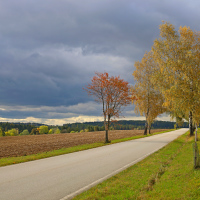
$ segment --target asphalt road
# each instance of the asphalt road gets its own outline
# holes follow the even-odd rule
[[[106,146],[69,154],[49,158],[35,161],[8,166],[0,167],[0,200],[66,200],[97,184],[132,165],[161,148],[187,131],[189,129],[179,129],[179,130],[144,138]]]

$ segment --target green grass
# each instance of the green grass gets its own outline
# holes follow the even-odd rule
[[[194,140],[194,137],[188,137],[188,133],[186,133],[157,152],[151,155],[142,161],[125,170],[109,179],[74,198],[74,200],[96,200],[100,199],[111,200],[123,200],[127,199],[134,200],[134,199],[141,200],[139,199],[148,200],[146,199],[158,200],[162,199],[163,200],[193,200],[200,199],[200,169],[193,170],[193,153],[192,144]],[[200,147],[200,142],[198,142],[198,146]]]
[[[109,144],[101,143],[86,144],[84,145],[76,146],[68,148],[58,149],[60,150],[55,150],[47,152],[40,153],[31,155],[17,157],[13,157],[1,158],[0,161],[0,167],[3,166],[20,163],[29,161],[41,159],[59,155],[71,153],[75,152],[89,149],[103,146],[107,145],[121,142],[136,139],[146,137],[153,135],[171,131],[173,130],[165,130],[167,131],[157,132],[155,133],[150,135],[144,136],[145,135],[136,136],[128,138],[114,140],[110,143]]]

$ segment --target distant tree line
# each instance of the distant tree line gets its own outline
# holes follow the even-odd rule
[[[79,132],[82,130],[86,130],[86,132],[97,131],[101,131],[105,130],[104,126],[104,122],[86,122],[84,123],[80,123],[64,124],[61,128],[61,132],[64,132],[69,133],[72,131]],[[135,129],[140,130],[144,129],[146,120],[118,120],[120,121],[112,122],[110,126],[110,130],[131,130]],[[154,121],[152,124],[152,129],[165,129],[184,128],[188,128],[188,123],[186,122],[182,123],[182,125],[179,125],[175,123],[177,122],[161,121]]]
[[[51,126],[49,126],[49,127],[45,125],[36,123],[14,123],[4,122],[0,122],[0,136],[10,136],[27,135],[34,135],[45,134],[49,134],[60,133],[60,129],[56,126],[57,127]]]
[[[7,131],[14,128],[17,128],[20,132],[26,129],[30,132],[32,129],[38,126],[38,124],[30,123],[14,123],[4,122],[0,122],[0,126],[2,130],[3,131]]]
[[[18,123],[0,122],[0,136],[10,136],[27,135],[31,135],[52,134],[67,133],[86,132],[103,131],[105,130],[104,123],[105,122],[93,122],[77,123],[65,124],[62,126],[49,126],[42,124],[22,123]],[[145,120],[119,120],[121,121],[112,122],[110,126],[110,130],[140,130],[144,129],[145,125]],[[164,129],[183,128],[187,128],[189,124],[185,122],[180,126],[177,125],[176,122],[161,121],[154,121],[152,125],[152,129]]]
[[[14,134],[15,135],[20,134],[18,133],[25,131],[23,130],[28,130],[28,132],[32,132],[30,131],[37,126],[37,124],[27,123],[14,123],[4,122],[0,122],[0,135],[5,136],[7,132],[11,133],[12,132],[11,136],[12,135]]]

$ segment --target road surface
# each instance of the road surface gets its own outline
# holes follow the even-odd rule
[[[144,138],[96,148],[79,152],[64,155],[38,160],[4,167],[0,167],[0,200],[64,200],[69,199],[87,189],[97,184],[132,165],[161,148],[187,131],[189,129],[180,129],[178,130]]]

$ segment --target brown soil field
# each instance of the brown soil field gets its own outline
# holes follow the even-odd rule
[[[33,154],[50,151],[58,149],[70,147],[84,144],[88,144],[100,142],[104,142],[105,135],[105,131],[100,131],[98,132],[94,132],[72,133],[57,134],[47,135],[38,135],[16,136],[12,136],[0,137],[0,158],[5,157],[11,157],[28,155]],[[143,134],[143,130],[111,130],[113,131],[109,131],[109,140],[121,139]],[[162,131],[167,129],[154,129],[150,131],[153,133]]]

